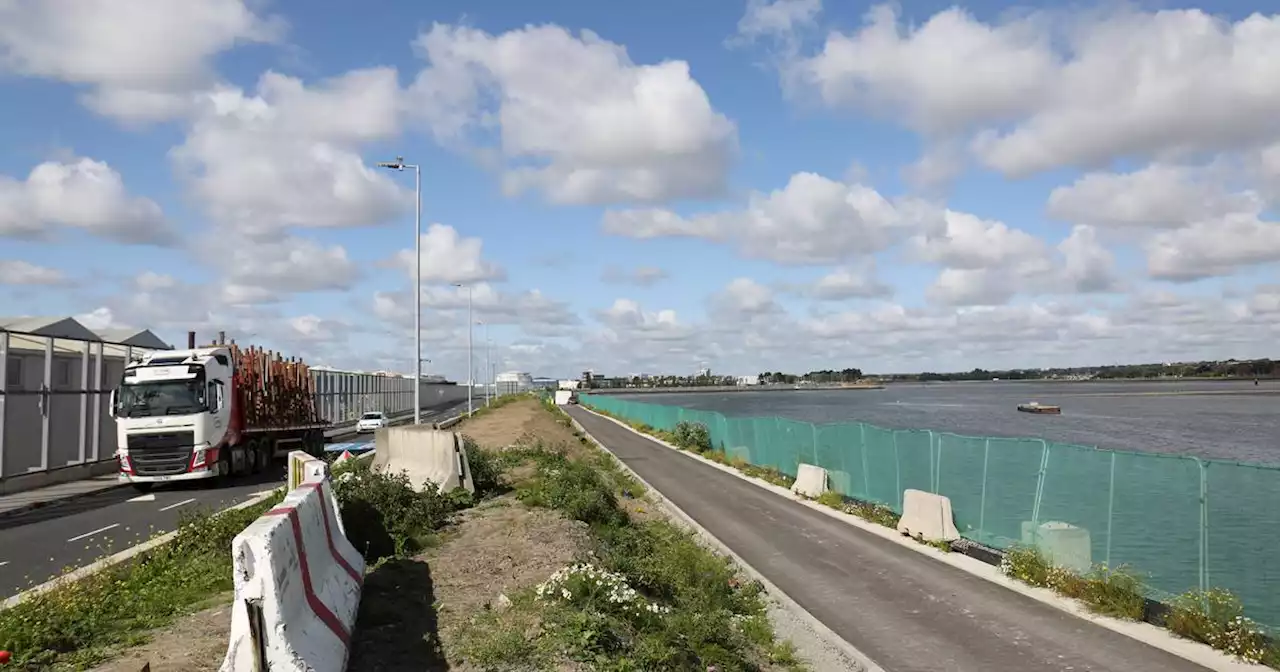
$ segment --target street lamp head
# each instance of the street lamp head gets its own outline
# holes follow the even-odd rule
[[[377,166],[395,170],[404,170],[405,166],[403,157],[397,157],[395,162],[377,162]]]

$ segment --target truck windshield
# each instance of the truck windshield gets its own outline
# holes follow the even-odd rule
[[[208,410],[204,382],[199,378],[188,380],[162,381],[151,381],[120,386],[118,398],[118,417],[129,418],[156,416],[201,413]]]

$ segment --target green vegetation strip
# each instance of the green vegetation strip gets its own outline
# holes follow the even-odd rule
[[[233,589],[231,543],[237,533],[282,499],[283,493],[254,506],[220,513],[199,512],[183,518],[173,539],[128,561],[31,597],[0,613],[0,649],[12,652],[11,664],[15,669],[85,668],[106,660],[119,649],[146,641],[148,631],[170,624],[176,619],[209,604]]]
[[[1002,573],[1032,586],[1048,588],[1063,596],[1080,600],[1093,612],[1124,620],[1143,621],[1147,614],[1147,603],[1140,576],[1127,567],[1111,568],[1099,565],[1083,575],[1055,565],[1034,546],[1019,545],[1003,551],[1000,569]],[[1194,590],[1175,597],[1168,605],[1168,613],[1156,622],[1178,636],[1205,644],[1245,662],[1262,664],[1280,670],[1280,648],[1264,629],[1244,615],[1240,600],[1228,591],[1216,588],[1206,591]],[[673,431],[661,430],[596,409],[591,411],[618,420],[638,431],[663,440],[681,449],[736,468],[746,474],[788,488],[794,479],[774,469],[761,467],[728,457],[724,451],[713,446],[707,428],[699,423],[679,422]],[[817,499],[818,503],[895,530],[900,516],[886,505],[853,500],[829,490]],[[951,552],[951,545],[945,542],[922,542],[944,552]]]
[[[469,662],[494,669],[508,669],[528,665],[550,670],[565,659],[586,664],[597,670],[805,670],[789,643],[775,639],[760,584],[741,580],[731,562],[699,544],[691,534],[665,520],[635,521],[619,505],[619,497],[640,497],[644,491],[610,456],[592,447],[592,459],[576,461],[560,450],[537,444],[500,453],[503,469],[527,462],[536,465],[536,476],[517,486],[516,495],[525,505],[558,510],[570,518],[588,524],[595,546],[589,558],[563,569],[539,585],[514,594],[510,609],[482,614],[463,635],[462,651]],[[552,405],[563,424],[569,424],[567,416]]]

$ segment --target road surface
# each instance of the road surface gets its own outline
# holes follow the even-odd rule
[[[1094,672],[1206,672],[1206,668],[1088,622],[849,525],[665,447],[580,408],[569,406],[567,412],[638,474],[814,616],[889,672],[1089,671]]]
[[[215,488],[200,482],[167,484],[144,495],[129,487],[116,488],[67,501],[54,502],[36,509],[0,517],[0,599],[6,598],[57,576],[66,568],[77,568],[146,540],[153,534],[173,531],[183,513],[200,508],[224,509],[285,484],[284,463],[279,463],[263,474],[231,480],[230,485]],[[443,407],[424,409],[424,421],[444,420],[466,409],[465,398],[460,404],[453,400]],[[333,440],[373,441],[371,434],[360,437],[351,435]]]

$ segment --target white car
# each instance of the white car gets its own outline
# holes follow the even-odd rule
[[[357,433],[373,432],[379,429],[387,426],[387,421],[384,413],[380,412],[365,412],[357,422],[356,429]]]

